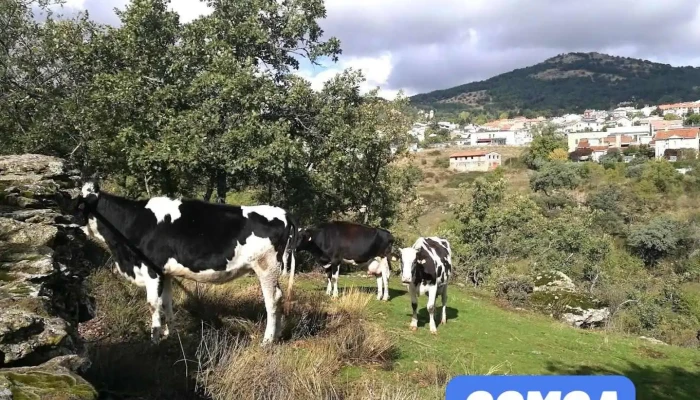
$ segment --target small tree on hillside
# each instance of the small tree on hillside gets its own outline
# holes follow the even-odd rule
[[[556,130],[556,126],[552,124],[538,124],[533,130],[533,140],[530,145],[523,154],[523,160],[530,169],[538,169],[540,165],[550,160],[550,156],[555,149],[563,149],[565,153],[568,146],[564,135]]]

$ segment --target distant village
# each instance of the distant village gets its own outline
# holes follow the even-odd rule
[[[592,161],[599,162],[604,155],[618,150],[622,155],[627,148],[644,147],[652,149],[656,158],[664,158],[674,163],[682,149],[700,150],[700,126],[684,126],[684,119],[691,114],[700,114],[700,101],[690,102],[649,106],[639,109],[632,107],[620,107],[610,111],[600,110],[587,110],[582,114],[572,114],[551,118],[540,117],[532,119],[521,117],[491,121],[481,125],[468,124],[462,125],[439,120],[436,126],[449,132],[449,140],[436,143],[426,138],[437,134],[427,129],[434,122],[434,111],[426,112],[420,111],[420,119],[427,122],[415,122],[409,132],[417,141],[411,145],[410,151],[417,152],[425,149],[458,148],[465,150],[453,153],[450,157],[450,168],[461,171],[485,171],[498,167],[501,161],[498,146],[527,146],[533,140],[532,129],[539,124],[550,123],[567,138],[569,157],[575,161]],[[635,155],[625,155],[622,160],[629,162]],[[469,146],[480,148],[470,150]]]

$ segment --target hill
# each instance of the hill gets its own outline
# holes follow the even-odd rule
[[[483,81],[474,82],[447,89],[411,96],[413,105],[433,107],[439,109],[482,108],[499,111],[522,110],[561,112],[581,112],[587,108],[608,109],[624,102],[630,102],[643,105],[696,100],[700,98],[700,67],[678,67],[638,59],[612,56],[598,53],[567,53],[548,59],[541,63],[502,74]]]

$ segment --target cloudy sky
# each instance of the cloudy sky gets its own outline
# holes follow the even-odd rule
[[[362,69],[367,80],[364,90],[379,86],[383,95],[391,99],[400,89],[409,95],[459,85],[537,63],[549,57],[572,51],[597,51],[609,54],[641,58],[678,66],[689,65],[700,66],[700,0],[384,0],[326,0],[327,18],[320,22],[327,35],[340,38],[343,55],[338,63],[324,61],[322,67],[305,65],[299,73],[319,88],[325,80],[348,67]],[[67,0],[67,7],[89,10],[91,17],[100,22],[118,24],[113,7],[121,8],[129,0]],[[180,15],[184,23],[208,12],[206,5],[196,0],[171,0],[171,5]]]

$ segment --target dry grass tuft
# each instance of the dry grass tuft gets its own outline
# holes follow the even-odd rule
[[[214,399],[252,398],[257,399],[324,399],[337,398],[337,394],[332,384],[332,376],[338,367],[332,353],[320,351],[305,351],[288,345],[276,346],[266,349],[213,329],[205,334],[197,354],[200,365],[197,376],[198,384],[202,391]]]
[[[354,384],[346,388],[344,395],[344,400],[416,400],[423,397],[420,397],[414,387],[394,384],[389,384],[383,381],[372,380],[370,381],[362,381]],[[442,396],[437,397],[442,399]]]
[[[263,349],[257,343],[221,330],[214,329],[206,330],[202,336],[197,355],[198,364],[197,381],[201,391],[215,399],[245,398],[266,399],[346,399],[346,388],[338,387],[334,382],[334,377],[343,366],[371,364],[389,368],[397,352],[394,338],[363,318],[372,296],[353,289],[347,294],[328,306],[317,298],[318,294],[306,293],[299,297],[286,324],[293,341]]]

